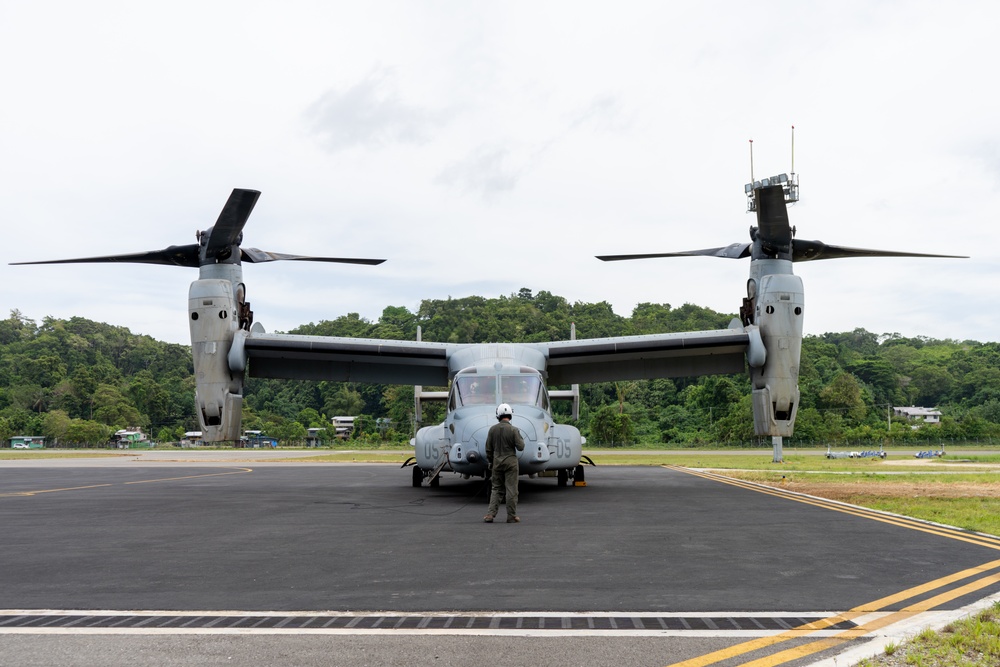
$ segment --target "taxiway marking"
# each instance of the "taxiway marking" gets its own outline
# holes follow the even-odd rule
[[[0,498],[9,497],[28,497],[42,494],[73,491],[83,490],[121,485],[128,485],[154,483],[192,479],[237,474],[244,474],[253,472],[253,468],[239,468],[225,472],[213,473],[166,478],[159,478],[144,480],[139,480],[117,483],[110,483],[52,489],[47,489],[4,493],[0,493]]]

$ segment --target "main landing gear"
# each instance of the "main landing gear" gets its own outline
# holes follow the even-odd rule
[[[597,465],[587,456],[581,456],[581,463],[576,466],[572,474],[573,486],[579,487],[586,486],[584,466],[582,461],[586,461],[588,465],[593,466]],[[559,470],[558,481],[558,486],[566,486],[568,481],[568,470]]]
[[[412,485],[415,489],[421,487],[425,476],[425,471],[414,463],[412,465]],[[429,483],[429,486],[434,487],[440,486],[440,474],[434,474]],[[411,465],[412,457],[403,464],[403,467]]]

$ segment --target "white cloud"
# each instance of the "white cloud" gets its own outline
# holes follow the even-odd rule
[[[487,199],[498,194],[508,192],[514,188],[523,170],[510,164],[511,160],[510,150],[502,147],[491,148],[479,147],[465,158],[446,167],[434,181],[451,186],[457,186],[459,190],[465,193],[478,193]]]
[[[325,148],[332,152],[358,147],[376,148],[388,142],[396,142],[422,144],[430,140],[433,128],[442,122],[441,114],[406,104],[400,100],[394,86],[392,72],[380,68],[345,90],[328,90],[305,113],[313,134],[319,136]]]

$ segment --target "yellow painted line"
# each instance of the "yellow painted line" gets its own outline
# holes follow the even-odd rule
[[[177,477],[121,482],[122,485],[142,484],[159,482],[174,481],[237,474],[244,474],[253,472],[253,468],[239,468],[225,472],[210,473]],[[9,497],[28,497],[41,494],[73,491],[115,486],[113,483],[105,483],[85,486],[38,490],[4,493],[0,493],[0,498]]]
[[[851,610],[865,613],[879,610],[896,603],[923,594],[950,584],[1000,568],[1000,560],[994,560],[975,567],[969,568],[911,588],[879,599],[874,601],[857,606]]]
[[[670,469],[741,488],[855,516],[969,543],[988,548],[1000,550],[1000,539],[990,536],[965,532],[955,529],[931,524],[903,517],[899,517],[873,510],[806,496],[795,492],[778,489],[765,485],[692,470],[677,466],[664,466]]]
[[[1000,573],[983,578],[908,607],[842,633],[834,637],[823,639],[779,652],[763,658],[744,663],[739,667],[773,667],[817,653],[824,650],[838,646],[850,640],[862,637],[882,628],[921,612],[930,610],[941,604],[996,583],[1000,581]]]
[[[225,472],[200,474],[168,478],[162,478],[133,481],[122,483],[126,485],[141,484],[170,481],[175,481],[209,477],[249,473],[254,471],[250,468],[239,468],[237,469]]]
[[[99,484],[93,485],[52,489],[38,490],[18,492],[4,493],[0,494],[0,497],[26,497],[40,494],[89,489],[112,486],[112,484]]]
[[[1000,559],[966,569],[856,607],[847,612],[795,628],[773,636],[756,639],[670,665],[667,667],[702,667],[792,640],[802,638],[818,630],[874,612],[901,601],[912,598],[961,580],[1000,568]],[[992,574],[955,589],[950,590],[860,626],[842,632],[834,638],[825,639],[774,654],[743,665],[740,667],[760,667],[778,665],[837,645],[866,634],[897,621],[934,608],[939,605],[1000,581],[1000,574]],[[776,657],[784,655],[783,659],[772,662],[762,662]],[[814,647],[809,652],[801,653],[806,647]]]

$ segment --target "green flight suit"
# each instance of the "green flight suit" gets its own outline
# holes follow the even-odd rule
[[[506,497],[506,508],[508,519],[517,516],[518,486],[518,467],[517,452],[524,449],[525,444],[519,430],[511,424],[509,419],[501,419],[496,425],[492,426],[487,435],[486,446],[487,459],[492,468],[491,483],[491,495],[488,515],[495,517],[498,511],[501,492],[505,489]]]

